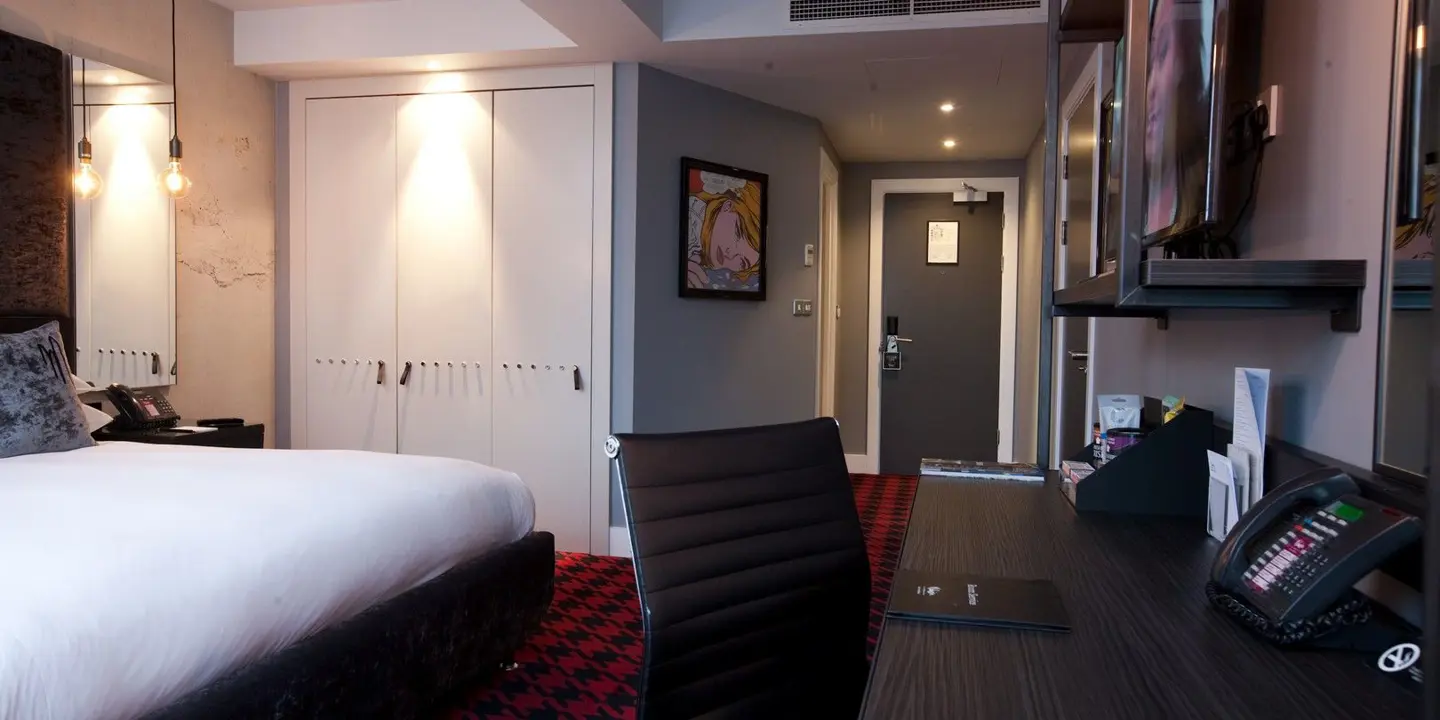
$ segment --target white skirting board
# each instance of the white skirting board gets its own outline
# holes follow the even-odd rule
[[[848,472],[862,474],[876,474],[878,470],[867,455],[863,454],[846,454],[845,456]]]
[[[610,539],[609,546],[609,555],[620,557],[633,557],[633,553],[627,527],[616,527],[612,526],[609,530]]]

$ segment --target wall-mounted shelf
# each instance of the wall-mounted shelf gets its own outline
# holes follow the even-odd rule
[[[1322,310],[1331,312],[1331,329],[1340,332],[1358,332],[1361,324],[1361,304],[1365,282],[1366,260],[1343,260],[1151,259],[1140,262],[1138,287],[1122,295],[1119,273],[1104,273],[1053,293],[1053,309],[1056,316],[1109,317],[1154,317],[1160,319],[1162,328],[1167,326],[1168,310],[1195,309]]]
[[[1433,259],[1419,259],[1415,260],[1395,260],[1392,281],[1392,307],[1396,310],[1428,310],[1432,308],[1432,293],[1434,273],[1433,267],[1434,263]]]
[[[1063,6],[1060,13],[1058,39],[1061,43],[1080,42],[1113,42],[1119,40],[1123,32],[1126,4],[1124,0],[1063,0]]]

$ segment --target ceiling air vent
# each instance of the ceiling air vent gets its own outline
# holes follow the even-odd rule
[[[1036,9],[1041,6],[1040,0],[913,0],[913,13],[917,15],[993,11]]]
[[[789,0],[789,18],[791,22],[820,21],[871,18],[900,17],[976,12],[1035,9],[1041,7],[1041,0]]]

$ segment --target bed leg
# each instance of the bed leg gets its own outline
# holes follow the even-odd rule
[[[512,660],[507,660],[500,663],[500,669],[505,672],[511,672],[517,670],[520,664]]]

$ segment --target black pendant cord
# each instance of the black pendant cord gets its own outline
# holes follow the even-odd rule
[[[172,68],[172,91],[173,95],[172,114],[172,155],[178,157],[173,148],[178,148],[179,144],[178,79],[178,69],[176,43],[177,34],[176,29],[176,0],[171,0],[171,24]]]
[[[82,69],[82,116],[83,120],[82,131],[82,140],[88,143],[88,134],[89,120],[88,113],[87,72],[87,60],[81,57]]]

